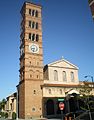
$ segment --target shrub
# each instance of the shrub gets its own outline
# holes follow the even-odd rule
[[[14,111],[12,114],[12,120],[15,120],[16,118],[16,113]]]
[[[1,112],[1,117],[4,117],[5,115],[5,113],[3,112]]]
[[[4,118],[8,118],[8,113],[6,112],[4,116],[6,117]]]

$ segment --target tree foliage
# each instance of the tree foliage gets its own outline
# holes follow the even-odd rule
[[[6,99],[2,99],[4,100],[0,101],[0,111],[4,110],[6,102]]]
[[[93,110],[94,108],[94,102],[93,98],[94,98],[91,93],[92,89],[92,87],[88,84],[86,83],[88,82],[84,82],[84,85],[82,85],[79,91],[81,96],[80,95],[80,100],[81,100],[83,104],[80,106],[81,109],[86,110]]]
[[[12,120],[15,120],[16,118],[16,113],[14,111],[12,114]]]

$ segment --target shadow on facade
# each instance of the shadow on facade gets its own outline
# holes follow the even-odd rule
[[[51,118],[51,117],[54,118],[61,118],[61,111],[60,111],[58,98],[43,98],[43,108],[44,112],[43,110],[44,116],[44,117]],[[71,95],[70,96],[68,99],[64,98],[64,101],[63,101],[65,105],[65,107],[63,111],[63,114],[66,115],[68,113],[75,112],[80,110],[80,107],[79,107],[81,103],[82,105],[81,101],[80,101],[75,98],[77,95],[76,93],[75,95],[73,94]]]
[[[43,111],[44,109],[43,114],[44,112],[44,117],[51,118],[60,118],[61,114],[61,112],[59,108],[59,105],[58,98],[44,98],[43,100],[44,106]],[[65,109],[64,112],[65,114]],[[64,102],[65,102],[65,101],[64,100]]]

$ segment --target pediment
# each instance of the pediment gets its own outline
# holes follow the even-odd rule
[[[64,59],[63,59],[56,61],[49,64],[47,65],[50,67],[55,67],[68,68],[73,69],[77,69],[79,68],[75,65]]]
[[[78,91],[74,89],[70,89],[70,90],[66,92],[66,95],[76,94],[80,94],[79,93]]]

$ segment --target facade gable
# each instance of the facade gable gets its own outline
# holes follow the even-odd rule
[[[63,59],[56,61],[47,65],[50,67],[57,67],[69,69],[77,69],[78,71],[78,67],[68,61],[64,59]]]
[[[70,84],[75,84],[73,85],[79,84],[78,73],[78,67],[74,65],[68,61],[63,59],[62,59],[60,60],[59,60],[55,62],[49,64],[45,66],[44,67],[44,83],[55,84],[67,84],[65,85]]]

